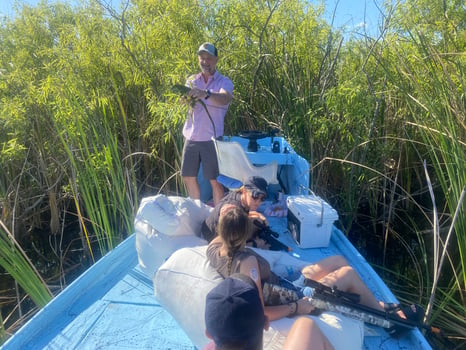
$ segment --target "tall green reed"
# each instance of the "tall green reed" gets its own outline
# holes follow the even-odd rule
[[[36,306],[41,307],[45,306],[52,298],[52,294],[47,285],[27,255],[15,239],[3,222],[0,219],[0,266],[11,275],[32,300]],[[4,330],[4,322],[7,321],[0,318],[2,330]],[[3,336],[0,336],[0,340],[2,340]]]
[[[408,81],[414,88],[407,102],[414,118],[414,128],[422,137],[429,150],[428,156],[435,172],[436,185],[441,188],[447,211],[446,222],[454,226],[458,252],[452,258],[449,247],[444,247],[445,238],[438,235],[434,237],[435,253],[449,254],[448,258],[450,262],[443,273],[447,273],[453,277],[451,281],[447,287],[449,291],[456,291],[455,295],[461,299],[463,315],[466,314],[466,265],[466,216],[463,204],[453,223],[452,218],[460,203],[460,199],[466,187],[466,129],[465,122],[466,110],[463,86],[457,84],[465,79],[464,66],[461,64],[462,60],[442,54],[421,35],[415,35],[414,38],[419,51],[419,56],[412,65],[405,64],[400,66],[400,70],[409,77]],[[420,84],[416,77],[424,71],[428,73],[423,75],[431,78],[426,84]],[[434,264],[434,277],[441,273],[435,269],[442,256],[437,255]],[[464,326],[464,334],[466,338],[466,322],[462,322]],[[432,317],[438,316],[433,312]]]
[[[466,339],[466,323],[464,317],[466,310],[465,296],[466,216],[462,199],[466,183],[466,142],[464,84],[464,57],[454,52],[438,52],[440,48],[417,33],[410,35],[410,40],[390,36],[384,50],[371,50],[371,54],[380,67],[378,75],[384,77],[385,82],[382,86],[374,80],[378,89],[387,86],[377,94],[383,97],[384,112],[376,116],[375,133],[364,138],[349,151],[345,158],[327,157],[315,165],[313,169],[324,169],[329,173],[339,165],[344,176],[340,179],[342,194],[338,196],[340,207],[349,208],[345,227],[372,220],[374,234],[384,240],[376,249],[382,249],[384,257],[388,246],[397,247],[400,264],[396,266],[385,265],[384,259],[378,268],[387,284],[392,288],[399,299],[405,302],[417,302],[427,306],[427,320],[442,328],[447,338],[454,339],[461,346]],[[342,105],[337,109],[349,114],[352,108]],[[342,92],[343,86],[341,82],[336,88],[337,92]],[[331,107],[327,98],[327,110]],[[429,169],[424,170],[424,161]],[[348,182],[353,191],[348,190]],[[358,152],[363,149],[370,152]]]
[[[100,106],[101,110],[88,113],[75,101],[75,110],[83,113],[76,113],[73,121],[69,123],[65,122],[57,123],[57,131],[60,135],[65,150],[68,155],[71,166],[69,177],[70,185],[82,231],[82,240],[92,260],[96,261],[93,249],[95,242],[99,249],[98,253],[102,255],[111,250],[129,234],[133,232],[133,215],[138,203],[135,176],[130,156],[127,152],[129,148],[124,149],[121,145],[119,138],[122,133],[126,133],[126,115],[120,115],[120,121],[111,108],[109,114],[103,102]]]
[[[403,130],[410,142],[411,150],[418,159],[418,165],[425,161],[425,178],[428,185],[432,207],[425,209],[429,217],[430,230],[411,220],[412,227],[415,228],[421,253],[420,259],[423,264],[428,319],[460,338],[466,339],[466,294],[466,213],[463,198],[466,185],[466,134],[465,119],[466,113],[464,87],[464,59],[455,52],[456,45],[449,45],[446,37],[442,45],[437,45],[420,33],[408,31],[409,43],[391,45],[389,54],[379,58],[384,64],[393,96],[400,100],[399,105],[403,105],[404,121]],[[398,65],[390,65],[389,61],[397,60]],[[406,181],[403,186],[410,185]]]

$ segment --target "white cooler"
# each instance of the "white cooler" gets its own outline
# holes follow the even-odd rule
[[[328,247],[329,243],[333,224],[334,221],[338,220],[338,213],[329,204],[317,196],[309,195],[302,195],[300,196],[287,196],[287,202],[288,212],[287,216],[288,224],[288,228],[292,236],[297,243],[299,247],[304,248]]]

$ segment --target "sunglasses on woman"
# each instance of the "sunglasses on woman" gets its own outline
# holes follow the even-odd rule
[[[251,193],[252,199],[256,201],[264,201],[265,197],[264,195],[255,193]]]

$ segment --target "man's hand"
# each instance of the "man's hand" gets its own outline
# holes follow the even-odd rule
[[[196,103],[196,99],[190,96],[191,90],[192,89],[184,85],[178,84],[176,84],[172,86],[171,90],[175,93],[179,94],[180,96],[180,101],[181,103],[189,106],[193,108]]]
[[[207,97],[207,93],[206,90],[199,89],[194,87],[189,91],[188,96],[189,96],[197,100],[202,100],[206,98]]]

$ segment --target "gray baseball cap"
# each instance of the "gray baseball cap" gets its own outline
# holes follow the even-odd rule
[[[201,45],[198,50],[198,55],[202,52],[206,52],[211,55],[217,57],[217,50],[215,46],[213,44],[206,42]]]

